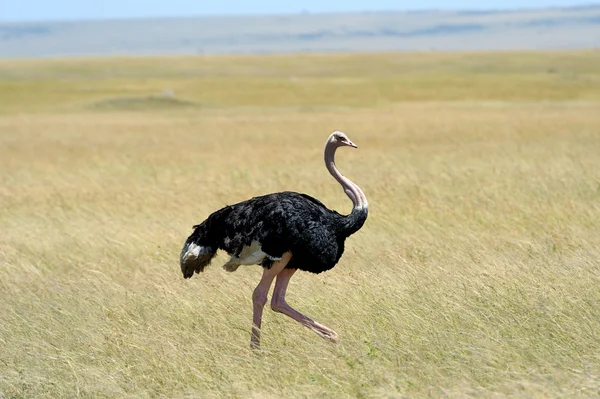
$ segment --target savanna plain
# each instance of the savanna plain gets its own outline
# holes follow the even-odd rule
[[[600,397],[600,51],[579,52],[225,56],[0,61],[0,398],[112,397],[268,397]],[[260,277],[260,267],[243,267],[230,275],[219,267],[228,258],[221,253],[204,273],[184,281],[178,265],[180,250],[192,227],[219,207],[270,192],[288,190],[309,193],[343,214],[349,212],[352,204],[324,167],[322,153],[326,136],[334,129],[343,129],[360,148],[338,150],[337,167],[362,188],[370,202],[370,216],[362,229],[348,239],[344,256],[334,270],[318,275],[296,273],[286,295],[292,306],[339,332],[339,344],[327,342],[284,315],[265,310],[261,351],[250,350],[251,294]]]

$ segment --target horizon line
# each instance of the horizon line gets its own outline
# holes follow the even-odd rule
[[[490,8],[446,8],[400,9],[352,11],[328,11],[322,12],[318,11],[302,10],[292,13],[281,13],[277,12],[271,13],[215,13],[183,15],[143,16],[97,17],[63,18],[33,19],[0,19],[0,24],[52,23],[102,22],[115,21],[150,20],[175,19],[218,18],[234,18],[283,17],[313,15],[347,15],[392,13],[405,14],[430,13],[442,13],[446,12],[453,13],[507,13],[529,11],[558,10],[576,10],[592,8],[600,8],[600,3],[582,3],[578,5],[564,6],[517,7],[501,8],[496,7]]]

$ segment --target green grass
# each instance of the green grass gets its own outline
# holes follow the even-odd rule
[[[214,107],[264,106],[315,107],[339,106],[361,108],[401,102],[432,101],[595,101],[600,99],[600,53],[592,51],[568,53],[412,54],[371,54],[360,56],[344,55],[233,56],[227,57],[205,56],[181,58],[112,59],[35,61],[0,61],[0,110],[14,112],[45,110],[76,109],[100,101],[157,95],[166,89],[174,90],[177,97]]]
[[[214,57],[0,62],[0,398],[81,397],[596,397],[600,396],[600,100],[598,95],[598,53],[411,54]],[[250,351],[251,294],[261,275],[259,267],[246,267],[228,275],[219,266],[228,258],[222,254],[205,273],[184,282],[178,267],[179,251],[192,226],[225,204],[273,191],[292,190],[309,193],[340,212],[350,211],[350,202],[322,165],[322,145],[332,129],[344,129],[360,149],[341,149],[336,162],[343,173],[362,187],[370,202],[370,216],[362,230],[348,240],[345,254],[336,269],[320,275],[297,273],[289,284],[288,303],[338,332],[341,342],[332,345],[283,315],[266,311],[263,323],[263,348],[259,354]],[[145,101],[171,88],[176,95],[165,103]]]

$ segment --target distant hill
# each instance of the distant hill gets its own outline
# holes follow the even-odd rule
[[[0,58],[80,56],[223,53],[257,53],[408,50],[413,51],[557,49],[594,48],[600,47],[600,5],[566,8],[483,12],[476,11],[367,12],[363,13],[278,15],[272,16],[224,16],[146,19],[48,22],[0,23]]]

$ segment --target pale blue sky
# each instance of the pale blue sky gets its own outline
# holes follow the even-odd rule
[[[362,1],[348,0],[302,0],[298,1],[276,0],[224,0],[216,1],[194,0],[24,0],[0,0],[0,21],[75,19],[81,19],[174,16],[185,16],[229,14],[295,13],[305,10],[311,12],[372,11],[385,10],[446,9],[485,9],[532,8],[551,6],[570,6],[584,4],[598,4],[600,1],[570,0],[494,0],[487,1],[475,0],[417,0],[413,1],[375,0]]]

